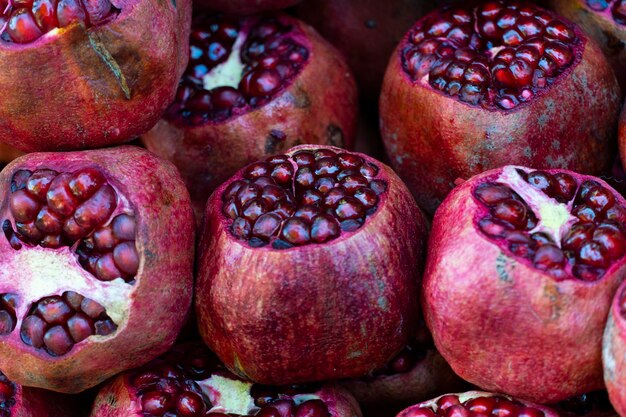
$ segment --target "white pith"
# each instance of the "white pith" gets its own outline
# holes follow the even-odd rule
[[[573,199],[566,204],[558,202],[557,200],[534,188],[519,175],[517,169],[529,173],[534,171],[522,167],[512,166],[505,166],[502,171],[497,181],[506,184],[522,198],[537,217],[537,226],[529,231],[530,234],[540,232],[544,233],[553,238],[556,245],[560,248],[562,239],[569,230],[573,224],[577,223],[579,219],[571,214]]]
[[[216,66],[203,77],[203,88],[206,90],[211,90],[218,87],[229,86],[237,89],[244,73],[245,64],[241,61],[241,49],[246,39],[247,34],[242,31],[240,31],[230,53],[227,60]]]

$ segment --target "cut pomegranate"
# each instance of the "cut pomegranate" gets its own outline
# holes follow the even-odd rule
[[[360,417],[361,413],[356,401],[344,390],[331,385],[289,386],[278,387],[258,385],[241,380],[226,370],[206,347],[196,344],[178,346],[171,352],[141,368],[123,373],[105,385],[99,392],[90,417],[106,417],[121,416],[120,412],[141,414],[146,417],[236,417]]]
[[[175,96],[177,85],[188,61],[191,6],[190,0],[169,1],[149,0],[0,0],[0,85],[3,95],[0,119],[7,121],[0,126],[0,136],[4,142],[25,152],[41,151],[75,150],[104,147],[124,143],[149,130],[161,117]]]
[[[510,163],[538,167],[569,169],[594,175],[607,173],[612,162],[614,125],[619,111],[619,90],[613,71],[596,44],[576,26],[553,13],[531,4],[503,1],[491,1],[469,6],[444,7],[419,20],[400,43],[387,70],[380,103],[382,136],[393,165],[409,186],[421,207],[432,213],[454,185],[453,181]]]
[[[121,147],[109,150],[59,154],[30,154],[16,160],[3,171],[0,191],[3,201],[0,220],[4,231],[0,244],[3,249],[0,258],[0,353],[0,366],[12,380],[22,384],[66,392],[78,392],[95,385],[118,372],[143,363],[161,354],[171,346],[185,319],[191,297],[193,242],[193,227],[188,196],[174,168],[144,150],[132,147]],[[162,230],[161,219],[168,219],[168,225],[176,230],[176,243],[171,243]],[[163,285],[174,286],[171,293],[161,291]]]
[[[339,53],[307,25],[285,14],[272,14],[259,17],[236,18],[219,15],[201,15],[194,21],[191,39],[191,59],[186,72],[181,80],[176,99],[161,122],[142,138],[148,149],[174,162],[184,176],[199,214],[212,190],[244,165],[301,143],[319,143],[350,147],[354,140],[356,120],[356,89],[351,75]]]
[[[405,344],[418,315],[415,295],[426,231],[424,219],[404,185],[388,167],[367,156],[328,146],[302,145],[287,152],[247,166],[216,190],[208,202],[200,246],[196,302],[200,332],[203,338],[232,371],[258,382],[270,384],[289,384],[337,378],[360,377],[384,365]],[[241,307],[252,300],[259,307],[253,310]]]
[[[543,402],[554,402],[602,388],[600,353],[601,335],[611,299],[626,269],[626,201],[605,182],[597,178],[562,170],[534,170],[511,165],[472,177],[455,189],[440,207],[434,219],[423,289],[423,305],[426,321],[438,349],[459,376],[483,388]]]

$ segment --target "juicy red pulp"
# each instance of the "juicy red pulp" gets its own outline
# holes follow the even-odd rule
[[[555,82],[562,74],[580,58],[582,43],[573,29],[553,14],[530,4],[504,1],[496,1],[473,7],[445,8],[422,19],[411,31],[406,45],[402,51],[402,66],[407,75],[415,82],[427,77],[427,82],[432,88],[467,104],[479,106],[492,110],[497,109],[509,110],[531,99]]]
[[[15,398],[14,398],[16,389],[15,384],[10,381],[1,371],[0,374],[0,417],[11,417],[11,409],[15,403]]]
[[[346,152],[338,154],[326,148],[315,151],[299,151],[291,157],[280,155],[270,157],[266,161],[254,163],[246,168],[242,179],[230,183],[222,195],[224,213],[232,222],[230,226],[231,233],[238,239],[246,240],[253,248],[270,244],[274,249],[285,249],[297,245],[326,242],[340,236],[342,231],[349,232],[359,229],[368,217],[376,212],[381,194],[386,191],[387,183],[378,177],[380,168],[356,155]]]
[[[131,382],[140,401],[142,413],[146,417],[270,417],[330,417],[327,405],[319,399],[311,399],[304,401],[295,401],[293,397],[302,394],[313,393],[318,387],[310,386],[276,387],[253,385],[250,394],[253,398],[256,409],[253,413],[242,416],[220,412],[209,412],[213,406],[200,388],[197,382],[207,379],[214,373],[228,375],[223,366],[207,348],[199,347],[176,350],[136,372],[131,377]]]
[[[409,413],[405,417],[482,417],[486,416],[501,417],[544,417],[545,413],[541,410],[537,408],[523,405],[522,403],[499,396],[487,397],[478,397],[461,402],[458,396],[450,394],[437,399],[436,407],[430,406],[424,406]]]
[[[99,25],[116,11],[109,0],[0,0],[0,39],[5,42],[26,43],[34,41],[53,29],[66,27],[76,23],[82,24],[87,27]]]
[[[177,120],[193,125],[222,121],[234,115],[239,115],[264,104],[289,85],[300,72],[308,60],[309,50],[293,38],[300,31],[289,23],[283,23],[277,18],[263,17],[250,28],[248,21],[229,18],[218,15],[199,18],[194,22],[191,34],[191,49],[189,65],[180,83],[175,102],[168,111],[166,117],[171,120]],[[216,66],[226,61],[232,53],[239,53],[242,61],[245,66],[238,87],[222,86],[208,90],[204,88],[203,81]],[[232,49],[241,31],[249,31],[240,52]]]
[[[560,242],[556,242],[553,236],[534,230],[540,220],[527,203],[506,184],[490,181],[478,185],[474,190],[474,195],[479,202],[488,209],[488,214],[482,214],[478,221],[478,227],[484,234],[505,246],[514,255],[530,261],[535,268],[544,270],[557,279],[563,279],[571,276],[588,281],[600,279],[611,265],[623,257],[626,251],[626,209],[620,205],[612,191],[593,180],[585,180],[580,183],[573,176],[563,172],[554,174],[542,171],[525,172],[517,169],[518,174],[531,186],[562,204],[568,204],[577,220],[563,236]]]
[[[385,367],[375,371],[370,375],[364,378],[367,380],[374,379],[379,376],[383,375],[390,376],[408,373],[415,368],[416,365],[426,357],[427,352],[426,348],[415,341],[414,341],[403,348],[391,361],[387,363]]]
[[[626,25],[626,0],[586,0],[586,3],[589,8],[597,12],[605,12],[609,10],[611,15],[615,22],[621,25]]]

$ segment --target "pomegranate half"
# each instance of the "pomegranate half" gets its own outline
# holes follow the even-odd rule
[[[380,113],[382,136],[393,167],[406,182],[422,208],[432,213],[453,187],[455,180],[511,163],[539,168],[562,168],[596,175],[608,173],[614,156],[614,137],[619,108],[619,88],[612,69],[598,46],[575,25],[558,16],[535,5],[501,0],[469,5],[448,6],[435,11],[418,21],[398,46],[386,72],[380,103]]]
[[[426,229],[424,218],[406,187],[390,168],[369,157],[338,148],[318,145],[301,145],[286,152],[246,166],[213,193],[207,205],[199,250],[195,303],[201,336],[229,369],[239,375],[263,384],[288,384],[362,376],[381,367],[405,346],[418,317],[417,289],[422,267]]]
[[[126,369],[138,366],[165,352],[173,343],[186,318],[191,304],[194,244],[193,218],[188,194],[175,168],[167,162],[140,148],[127,146],[103,150],[60,153],[33,153],[16,159],[0,173],[0,220],[3,232],[0,236],[0,368],[15,383],[69,393],[83,391]]]
[[[432,333],[436,347],[458,375],[481,388],[543,403],[551,403],[602,388],[601,338],[612,297],[626,273],[626,200],[601,179],[563,170],[538,170],[513,166],[506,166],[476,176],[454,189],[435,213],[429,247],[422,297],[425,320]]]
[[[207,198],[214,189],[244,165],[303,143],[326,144],[351,148],[355,137],[357,105],[355,82],[342,56],[309,26],[285,14],[270,14],[256,17],[234,18],[218,15],[200,15],[193,23],[190,64],[181,81],[176,100],[156,127],[142,137],[145,147],[174,163],[179,169],[189,189],[198,215],[203,211]]]
[[[626,353],[626,283],[619,288],[616,294],[610,309],[609,315],[604,334],[602,355],[604,370],[604,380],[609,394],[609,398],[614,408],[621,416],[626,415],[626,361],[625,357]]]
[[[357,402],[344,390],[332,385],[286,386],[279,387],[258,385],[240,379],[226,370],[206,347],[199,344],[180,345],[164,356],[141,368],[120,374],[102,387],[97,396],[90,417],[132,417],[140,415],[147,417],[229,417],[233,416],[253,417],[362,417]]]

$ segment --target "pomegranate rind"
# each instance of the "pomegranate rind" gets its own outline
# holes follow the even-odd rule
[[[619,153],[622,164],[622,166],[626,166],[626,106],[622,111],[618,125],[618,133]]]
[[[620,300],[626,288],[626,284],[623,284],[617,291],[610,310],[604,333],[603,342],[602,357],[604,373],[604,379],[611,403],[620,416],[626,415],[626,394],[625,390],[626,384],[626,325],[624,317],[620,311]]]
[[[26,152],[72,150],[103,147],[123,143],[148,130],[157,122],[173,99],[188,60],[191,17],[191,1],[134,0],[129,2],[118,0],[112,4],[122,11],[102,25],[88,28],[78,24],[54,30],[32,43],[21,45],[2,42],[0,46],[0,87],[3,93],[0,109],[0,135],[6,143]]]
[[[72,397],[36,388],[23,387],[19,385],[15,385],[16,390],[14,396],[15,402],[10,408],[10,417],[48,417],[52,416],[67,417],[79,417],[81,409],[76,406],[76,399]]]
[[[342,386],[349,390],[361,404],[372,406],[383,404],[389,406],[419,402],[436,395],[465,387],[467,384],[458,377],[439,353],[434,349],[427,349],[426,357],[420,360],[413,369],[406,373],[390,375],[381,375],[371,379],[354,379],[343,382]]]
[[[603,388],[601,355],[602,333],[613,295],[626,274],[626,258],[622,257],[610,267],[602,278],[594,282],[587,282],[573,277],[558,281],[527,263],[508,254],[478,230],[474,214],[483,207],[472,195],[475,185],[494,179],[502,170],[492,170],[474,177],[453,190],[435,213],[429,243],[426,268],[421,296],[424,316],[438,350],[460,377],[484,389],[538,402],[551,403]],[[577,175],[578,180],[592,179],[615,193],[616,205],[625,206],[626,200],[599,178]],[[562,170],[546,170],[551,174]]]
[[[449,394],[444,394],[447,395],[456,395],[459,399],[461,403],[474,398],[500,396],[515,401],[519,401],[526,406],[535,408],[542,411],[546,417],[558,417],[559,413],[547,407],[540,405],[524,401],[516,398],[512,398],[505,395],[481,391],[468,391],[468,392]],[[398,414],[397,417],[411,417],[413,412],[419,410],[420,408],[427,407],[436,410],[437,408],[437,402],[443,395],[435,398],[407,408]]]
[[[136,219],[136,245],[140,258],[140,265],[135,284],[126,284],[128,298],[117,301],[113,292],[105,296],[97,292],[98,286],[94,285],[93,293],[82,293],[107,307],[114,303],[127,307],[125,315],[114,333],[108,336],[93,336],[75,345],[68,354],[56,357],[23,343],[20,338],[21,323],[32,303],[39,300],[24,300],[16,309],[18,318],[15,330],[7,336],[0,336],[0,367],[9,379],[22,385],[69,393],[76,393],[94,386],[117,373],[143,364],[163,353],[173,345],[190,309],[193,278],[194,244],[194,221],[188,194],[174,166],[143,149],[129,146],[110,149],[61,153],[34,153],[18,158],[5,168],[0,175],[0,211],[2,219],[9,218],[9,198],[12,176],[18,170],[44,167],[62,172],[70,172],[89,166],[99,169],[120,194],[128,199]],[[15,253],[6,238],[2,236],[0,247],[0,291],[23,293],[28,285],[28,276],[23,276],[38,260],[31,258],[20,270],[6,269]],[[86,283],[98,280],[81,267],[76,257],[65,247],[57,250],[67,254],[65,268],[76,269],[72,274],[82,274]],[[46,286],[47,295],[60,295],[63,291],[72,290],[59,281]],[[20,251],[36,250],[23,247]]]
[[[610,15],[610,7],[604,12],[595,12],[586,5],[586,0],[550,0],[550,7],[559,14],[567,18],[581,26],[584,31],[598,43],[614,70],[622,90],[622,95],[626,94],[626,55],[626,25],[620,25],[616,23]]]
[[[233,237],[222,211],[221,195],[230,181],[219,187],[208,200],[199,248],[198,269],[195,302],[201,336],[231,371],[238,375],[256,382],[279,385],[330,379],[359,377],[379,368],[404,347],[419,315],[416,297],[424,250],[426,231],[425,220],[406,187],[390,168],[363,154],[357,154],[366,161],[374,162],[380,169],[379,178],[387,181],[388,191],[381,195],[378,208],[355,233],[344,233],[336,239],[323,244],[312,244],[279,251],[270,247],[254,249]],[[307,149],[329,149],[340,152],[338,148],[309,145],[303,145],[290,149],[288,154]],[[243,176],[243,168],[232,179]]]
[[[344,59],[339,52],[306,23],[279,13],[279,19],[295,26],[294,30],[304,32],[300,38],[309,51],[308,61],[287,88],[277,95],[268,103],[247,113],[229,118],[224,121],[197,126],[183,126],[162,118],[154,128],[141,137],[146,148],[160,156],[173,162],[179,169],[188,187],[199,219],[210,193],[243,166],[257,160],[286,150],[301,143],[324,144],[348,148],[352,147],[356,136],[357,92],[355,81]]]
[[[431,214],[454,186],[455,179],[468,177],[509,163],[537,168],[564,169],[595,175],[600,175],[609,171],[614,153],[614,131],[620,109],[620,93],[615,75],[599,47],[591,38],[586,40],[580,62],[563,73],[554,83],[531,100],[508,111],[490,111],[458,101],[428,86],[413,83],[403,70],[400,53],[408,40],[409,32],[393,54],[385,75],[380,101],[381,134],[392,166],[411,190],[421,208]],[[574,24],[576,36],[582,39],[587,38]]]

